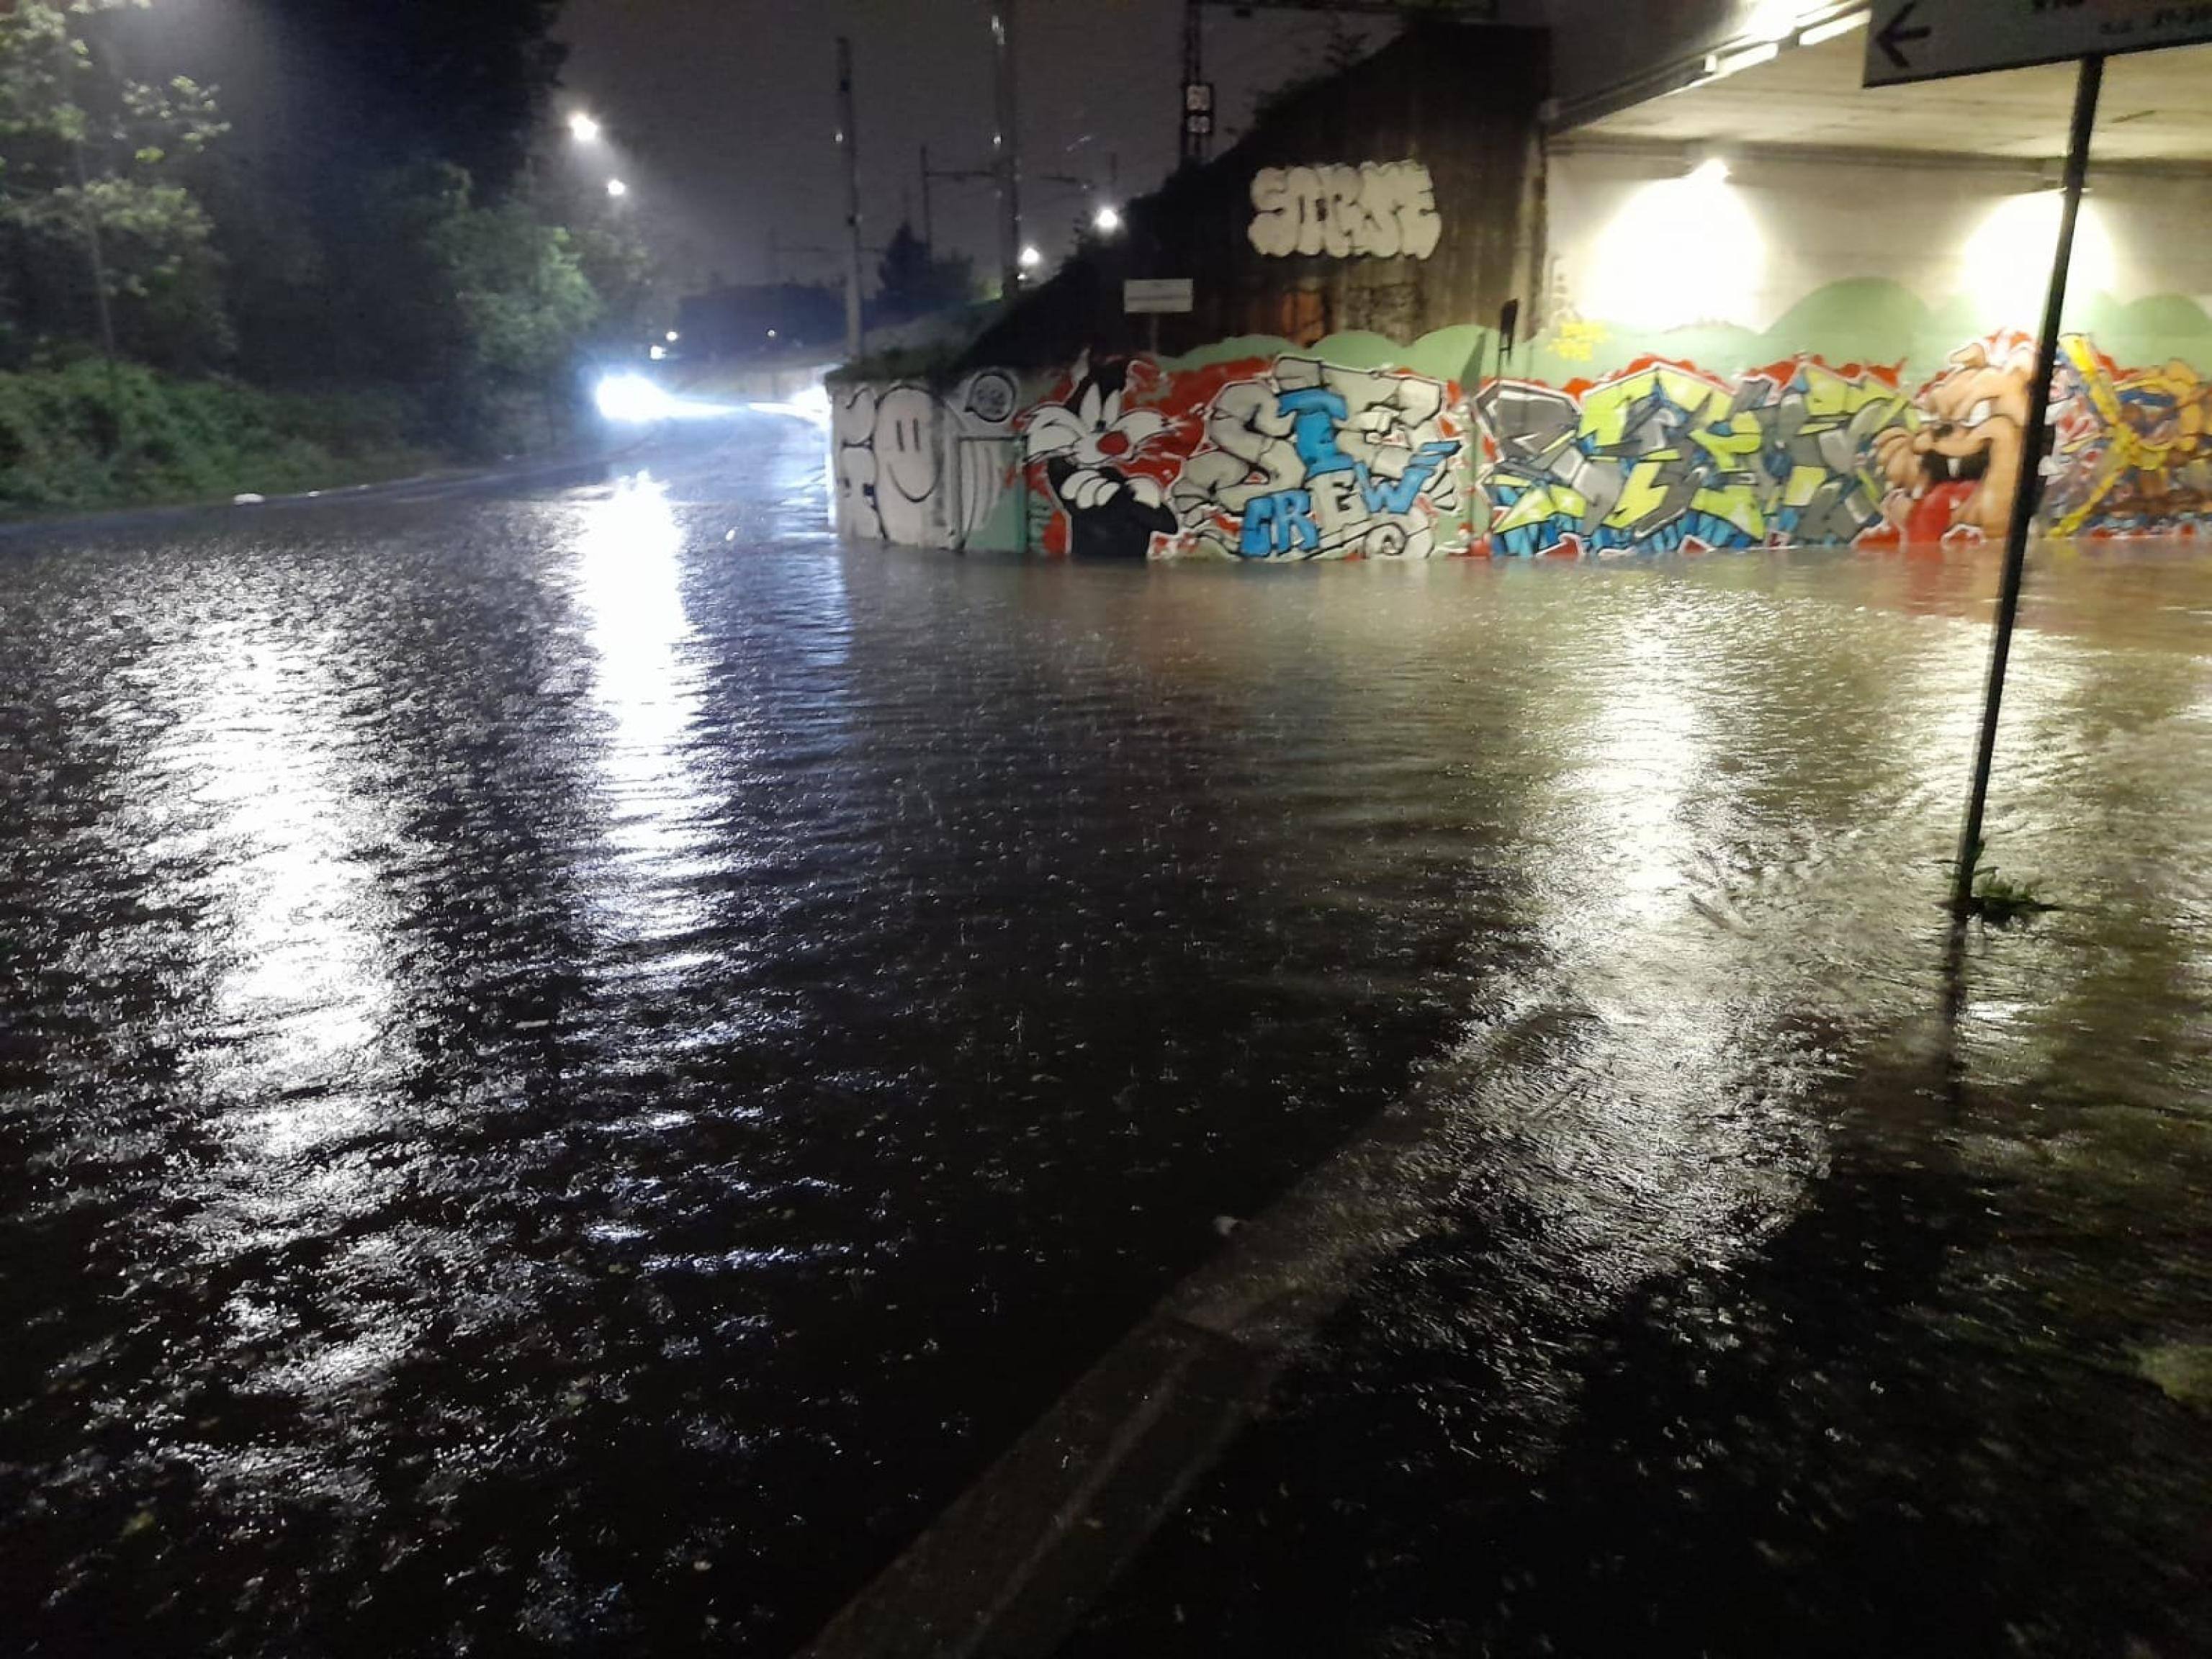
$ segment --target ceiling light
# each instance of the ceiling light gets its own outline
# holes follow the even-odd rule
[[[1755,40],[1778,43],[1788,40],[1796,31],[1799,6],[1796,0],[1762,0],[1744,31],[1746,36]]]
[[[1797,36],[1797,44],[1803,47],[1815,46],[1854,32],[1867,26],[1870,21],[1870,10],[1862,9],[1807,28]]]
[[[1705,60],[1705,74],[1709,79],[1723,78],[1774,60],[1779,56],[1779,43],[1769,42],[1727,54],[1709,54]]]

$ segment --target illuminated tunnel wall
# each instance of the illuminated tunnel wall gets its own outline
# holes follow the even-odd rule
[[[1606,551],[1669,545],[1933,542],[2002,535],[2021,467],[2035,464],[2026,422],[2034,347],[2056,238],[2059,198],[2033,164],[1753,155],[1687,164],[1680,152],[1646,149],[1555,155],[1550,175],[1552,250],[1545,329],[1504,387],[1489,391],[1485,474],[1501,551]],[[2045,534],[2197,533],[2212,505],[2212,175],[2104,170],[2085,208],[2075,252],[2055,409],[2054,455],[2039,516]],[[1686,489],[1704,502],[1676,514]]]
[[[1162,359],[1105,349],[1039,367],[988,369],[948,386],[848,386],[835,400],[841,525],[851,534],[922,544],[1012,547],[1087,558],[1610,556],[1794,545],[1923,546],[2001,537],[2021,469],[2035,464],[2026,422],[2034,348],[2058,199],[2031,166],[1735,156],[1718,165],[1674,151],[1614,149],[1554,154],[1547,177],[1550,253],[1528,338],[1501,365],[1495,335],[1472,319],[1399,341],[1375,332],[1237,337]],[[2078,251],[2039,529],[2060,537],[2201,533],[2212,520],[2212,179],[2118,173],[2099,177]],[[1344,213],[1367,212],[1362,190],[1389,196],[1399,261],[1414,258],[1429,209],[1403,156],[1343,158]],[[1254,178],[1254,246],[1277,246],[1285,179]],[[1336,175],[1320,170],[1287,191],[1328,193]],[[1363,258],[1349,229],[1342,258]]]

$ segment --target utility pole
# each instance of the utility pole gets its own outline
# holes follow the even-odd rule
[[[923,144],[920,150],[921,167],[922,238],[924,244],[934,258],[933,226],[932,199],[932,173],[930,166],[928,145]]]
[[[1213,118],[1211,104],[1211,90],[1205,80],[1203,56],[1203,18],[1205,0],[1186,0],[1182,52],[1182,84],[1176,101],[1181,112],[1179,155],[1182,164],[1202,163],[1207,159]]]
[[[1018,120],[1013,11],[1015,0],[992,0],[992,21],[996,61],[996,120],[994,159],[998,176],[1002,289],[1002,298],[1011,301],[1018,292],[1020,276],[1021,225],[1019,198],[1020,182]]]
[[[849,37],[840,36],[837,40],[839,92],[839,142],[843,152],[847,187],[846,349],[848,361],[860,357],[863,349],[861,228],[854,88],[853,51]]]

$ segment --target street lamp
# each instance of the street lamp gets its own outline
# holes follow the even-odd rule
[[[1033,271],[1042,265],[1043,259],[1042,252],[1033,245],[1027,245],[1021,249],[1018,257],[1018,264],[1024,271]]]
[[[667,343],[672,344],[677,343],[681,337],[679,332],[674,330],[666,331],[665,338]]]
[[[608,180],[605,186],[606,193],[610,198],[618,199],[627,196],[629,188],[624,181],[617,177]]]
[[[1109,204],[1100,206],[1093,216],[1092,224],[1095,230],[1103,235],[1111,235],[1120,232],[1123,223],[1122,217],[1115,207]]]
[[[578,111],[569,114],[567,124],[571,137],[577,142],[588,144],[599,140],[602,133],[600,123],[586,112]]]

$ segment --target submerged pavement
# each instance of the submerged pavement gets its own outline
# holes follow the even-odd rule
[[[835,546],[812,430],[763,416],[717,428],[611,482],[106,527],[0,550],[7,1017],[0,1060],[0,1568],[28,1652],[790,1651],[801,1646],[1177,1285],[1244,1284],[1224,1341],[1275,1328],[1255,1379],[1203,1373],[1233,1407],[1170,1462],[1196,1484],[1133,1505],[1164,1528],[1110,1590],[1021,1634],[1070,1653],[2194,1652],[2207,1645],[2208,1041],[2212,569],[2185,548],[2094,548],[2038,556],[1999,762],[1990,856],[2066,907],[2026,930],[1977,933],[1948,979],[1941,900],[1981,685],[1990,559],[1826,554],[1580,564],[1102,570]]]

